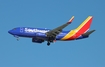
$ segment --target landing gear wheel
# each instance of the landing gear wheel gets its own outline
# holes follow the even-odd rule
[[[49,47],[50,43],[50,42],[48,42],[47,44]]]
[[[17,36],[17,41],[19,41],[19,38]]]

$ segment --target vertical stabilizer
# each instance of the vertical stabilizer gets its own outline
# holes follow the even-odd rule
[[[75,29],[77,32],[82,34],[86,32],[90,29],[90,26],[92,22],[92,18],[94,17],[90,16],[84,21],[83,21],[81,25]]]

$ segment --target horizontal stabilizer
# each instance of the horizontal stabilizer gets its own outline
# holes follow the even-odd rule
[[[83,36],[88,36],[96,30],[92,30],[87,32],[83,34],[81,35]]]

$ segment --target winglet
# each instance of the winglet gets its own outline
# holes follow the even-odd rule
[[[74,17],[73,15],[72,18],[68,21],[68,25],[69,24],[73,21]]]

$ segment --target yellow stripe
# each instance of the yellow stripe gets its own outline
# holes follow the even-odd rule
[[[67,35],[62,38],[62,40],[65,40],[71,37],[75,34],[75,30],[71,30]]]
[[[79,31],[88,21],[93,17],[91,16],[90,16],[83,22],[82,23],[78,28],[75,29]]]

